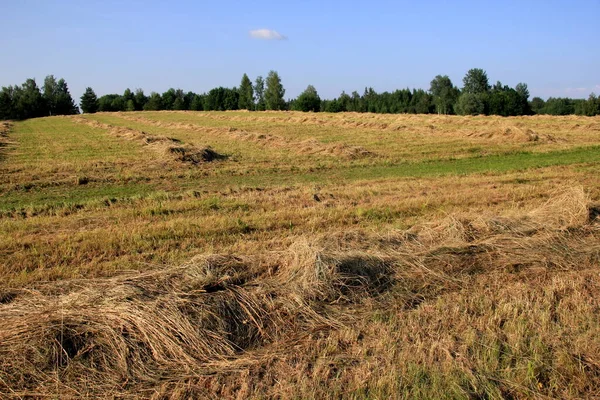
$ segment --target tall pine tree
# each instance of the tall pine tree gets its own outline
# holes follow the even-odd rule
[[[98,111],[99,104],[98,99],[95,93],[91,87],[87,87],[84,94],[81,97],[80,105],[83,112],[86,113],[94,113]]]
[[[55,105],[55,115],[68,115],[79,114],[79,109],[75,103],[69,91],[67,84],[65,80],[61,78],[57,83],[57,91]]]

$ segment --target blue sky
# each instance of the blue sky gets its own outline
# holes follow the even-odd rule
[[[531,95],[546,98],[550,96],[586,97],[593,91],[600,95],[600,1],[438,1],[313,1],[190,1],[0,0],[2,19],[0,26],[0,85],[20,84],[32,76],[40,85],[47,74],[65,78],[74,98],[79,98],[88,85],[98,94],[121,93],[127,88],[162,92],[172,87],[201,93],[217,86],[237,87],[244,72],[253,80],[272,69],[279,72],[286,90],[286,98],[294,97],[312,83],[324,98],[336,97],[344,90],[362,92],[367,85],[379,91],[418,87],[427,89],[435,74],[449,75],[455,85],[462,86],[462,78],[469,68],[485,69],[492,84],[499,80],[511,86],[523,81],[528,84]],[[250,31],[265,29],[253,35],[270,39],[252,37]],[[279,41],[274,31],[286,39]]]

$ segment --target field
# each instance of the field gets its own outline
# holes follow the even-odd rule
[[[480,117],[272,112],[172,112],[105,113],[35,119],[0,124],[0,398],[314,398],[386,399],[391,398],[600,398],[600,117]]]

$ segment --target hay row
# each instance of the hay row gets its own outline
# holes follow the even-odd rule
[[[4,136],[4,137],[8,135],[8,133],[12,127],[12,122],[8,121],[0,121],[0,136]]]
[[[2,159],[7,147],[8,146],[13,143],[9,138],[8,135],[10,131],[12,128],[12,122],[8,121],[0,121],[0,160]]]
[[[21,290],[1,289],[0,298],[0,394],[15,396],[41,395],[75,397],[129,393],[133,396],[141,390],[153,390],[166,383],[227,371],[240,363],[255,364],[279,357],[280,351],[311,340],[314,334],[322,335],[351,323],[364,301],[385,307],[385,301],[402,302],[408,310],[442,293],[463,288],[475,275],[501,272],[534,273],[556,269],[578,270],[597,266],[600,259],[600,227],[597,207],[592,207],[581,188],[564,192],[540,208],[526,214],[488,217],[455,216],[440,222],[420,225],[403,232],[393,232],[386,236],[350,235],[345,234],[309,241],[300,241],[284,252],[246,256],[221,255],[201,256],[182,266],[147,273],[103,279],[48,283]]]
[[[453,136],[461,136],[480,140],[493,141],[526,142],[532,142],[545,143],[558,141],[553,135],[537,132],[532,129],[523,127],[523,123],[519,122],[508,124],[502,119],[492,117],[481,121],[476,121],[467,117],[435,116],[429,116],[427,120],[430,124],[422,125],[422,116],[412,115],[393,116],[382,114],[370,114],[344,113],[339,117],[325,118],[314,115],[291,115],[285,118],[281,118],[262,115],[251,115],[243,116],[235,115],[203,114],[204,117],[219,120],[250,122],[271,122],[297,124],[304,124],[376,130],[398,131],[407,130],[423,133],[428,135]],[[443,125],[457,122],[457,118],[461,119],[461,125],[469,126],[469,129],[447,130]],[[584,129],[597,130],[600,124],[587,124]],[[413,125],[405,123],[419,119],[419,124]]]
[[[217,153],[208,146],[204,147],[198,147],[187,143],[183,143],[177,139],[158,135],[152,135],[140,130],[133,129],[128,127],[120,127],[81,117],[68,117],[76,123],[102,129],[117,137],[139,142],[143,145],[151,149],[159,158],[196,165],[201,163],[208,162],[225,158],[225,156]]]
[[[12,128],[12,122],[8,121],[0,121],[0,147],[2,147],[9,143],[8,136],[9,133]]]
[[[485,139],[498,141],[521,142],[538,142],[542,143],[557,142],[557,140],[553,135],[547,134],[540,134],[529,128],[522,128],[516,125],[500,125],[473,132],[466,133],[467,136],[472,138]]]
[[[255,143],[265,147],[290,149],[298,154],[328,155],[353,159],[376,156],[375,154],[361,146],[351,146],[343,143],[333,144],[328,144],[322,143],[315,139],[309,139],[302,141],[293,141],[279,135],[275,135],[266,133],[250,132],[230,127],[219,128],[213,127],[205,127],[200,125],[188,123],[168,122],[157,121],[142,117],[136,117],[119,113],[118,116],[123,119],[159,127],[169,128],[220,136],[227,136],[232,139]],[[220,116],[214,116],[220,119],[227,119]]]

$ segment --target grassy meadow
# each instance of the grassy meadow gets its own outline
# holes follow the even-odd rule
[[[290,112],[171,112],[104,113],[34,119],[0,125],[0,322],[0,398],[313,398],[385,399],[390,398],[522,399],[527,398],[600,398],[600,117],[519,117],[302,113]]]

